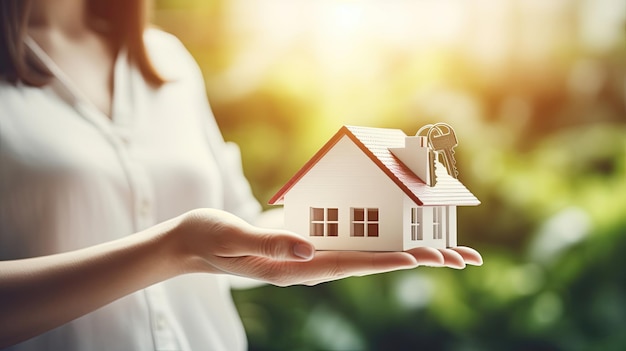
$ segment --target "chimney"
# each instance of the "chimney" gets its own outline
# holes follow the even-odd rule
[[[389,148],[390,152],[396,157],[417,176],[428,185],[432,187],[436,182],[435,171],[434,166],[435,154],[432,149],[428,146],[428,140],[426,136],[421,136],[407,136],[405,139],[405,146],[402,148]]]

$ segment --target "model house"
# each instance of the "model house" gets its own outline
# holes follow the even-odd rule
[[[454,166],[452,150],[435,150],[438,144],[434,138],[440,136],[442,129],[430,125],[420,129],[417,136],[408,136],[400,130],[349,126],[342,127],[270,200],[269,204],[284,204],[285,228],[305,236],[320,250],[402,251],[423,246],[438,248],[453,247],[457,245],[456,215],[458,206],[474,206],[481,203],[456,177],[456,169],[446,169]],[[429,131],[426,135],[421,135],[422,130]]]

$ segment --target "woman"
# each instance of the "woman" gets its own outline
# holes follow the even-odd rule
[[[292,233],[252,226],[263,217],[239,166],[238,148],[223,141],[206,101],[202,77],[192,58],[176,38],[155,29],[145,29],[145,4],[141,1],[31,0],[1,0],[0,9],[0,260],[0,346],[18,350],[245,350],[245,334],[229,294],[231,278],[242,276],[279,285],[312,284],[347,277],[415,267],[421,264],[463,268],[466,263],[481,264],[480,255],[467,247],[450,250],[417,249],[407,253],[317,252],[308,241]]]

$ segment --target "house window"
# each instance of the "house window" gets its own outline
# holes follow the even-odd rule
[[[437,206],[438,207],[433,207],[433,239],[442,239],[443,221],[442,223],[443,217],[442,213],[443,211],[443,207]]]
[[[351,208],[351,236],[360,237],[379,237],[379,214],[377,208]]]
[[[338,236],[338,208],[310,208],[310,236]]]
[[[411,239],[414,241],[423,240],[423,230],[422,226],[423,210],[421,207],[411,208],[411,221],[410,225],[411,231]]]

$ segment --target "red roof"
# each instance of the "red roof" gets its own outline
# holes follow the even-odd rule
[[[429,186],[411,171],[397,158],[388,149],[404,147],[406,134],[398,129],[390,129],[350,126],[344,126],[269,200],[269,204],[282,204],[285,195],[342,137],[347,136],[408,196],[418,205],[423,206],[450,205],[471,206],[480,204],[480,202],[459,180],[452,177],[448,174],[444,166],[437,162],[436,173],[437,181],[434,187]]]

